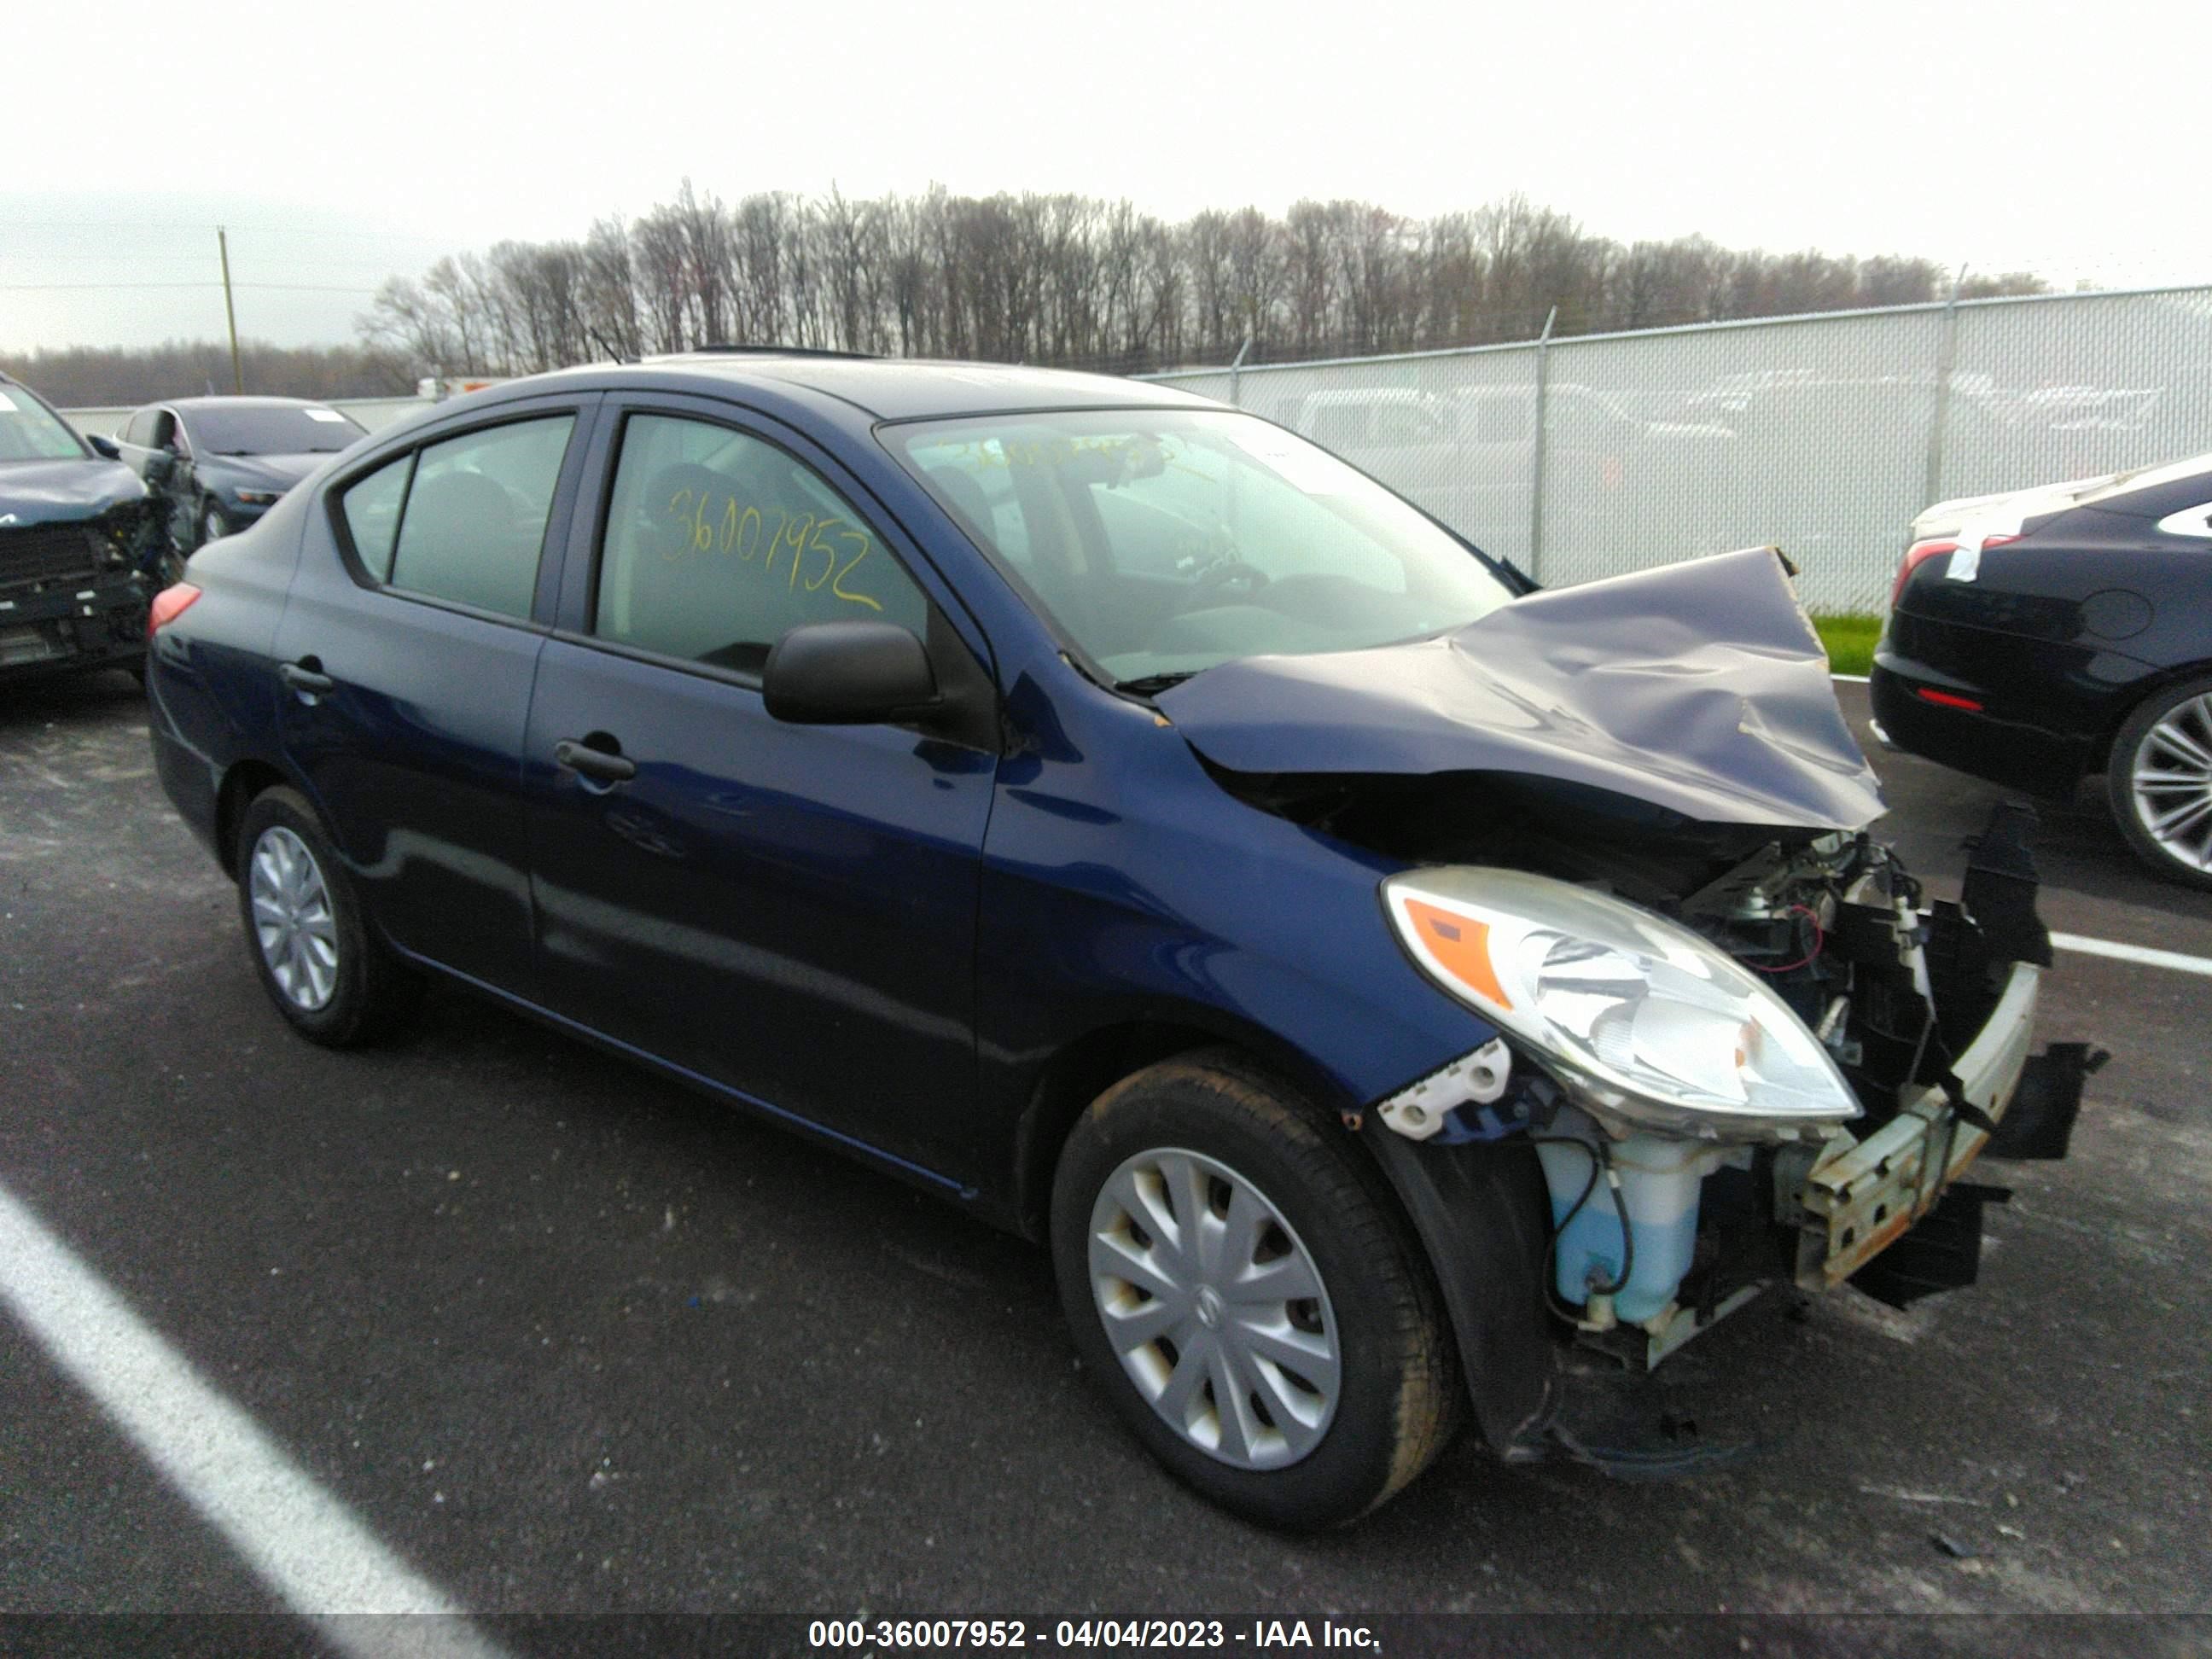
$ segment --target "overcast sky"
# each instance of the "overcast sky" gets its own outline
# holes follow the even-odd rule
[[[376,6],[104,3],[17,8],[8,25],[8,166],[0,173],[0,349],[222,337],[214,225],[228,223],[241,334],[289,343],[344,341],[377,283],[453,250],[583,234],[596,216],[636,213],[673,195],[684,176],[729,200],[754,191],[1067,191],[1135,202],[1159,214],[1344,196],[1421,216],[1522,191],[1621,241],[1700,232],[1728,246],[1918,254],[1985,271],[2031,268],[2062,286],[2212,282],[2206,157],[2212,153],[2212,6],[1957,3],[1443,5],[1263,3],[916,4],[510,4],[392,0]]]

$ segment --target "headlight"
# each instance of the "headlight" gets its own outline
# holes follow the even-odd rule
[[[1687,929],[1628,902],[1553,879],[1504,869],[1447,866],[1393,876],[1382,886],[1389,917],[1415,962],[1440,985],[1538,1052],[1584,1108],[1627,1125],[1711,1139],[1784,1139],[1824,1131],[1860,1115],[1856,1099],[1826,1049],[1778,994],[1717,947]]]
[[[240,503],[252,506],[264,506],[272,505],[281,499],[283,492],[242,488],[239,488],[233,492]]]

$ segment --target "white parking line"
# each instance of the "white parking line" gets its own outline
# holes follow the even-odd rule
[[[2062,933],[2051,933],[2051,943],[2058,949],[2212,978],[2212,958],[2204,957]]]
[[[488,1659],[501,1651],[435,1589],[380,1543],[332,1493],[322,1488],[241,1409],[215,1389],[3,1186],[0,1186],[0,1298],[60,1369],[81,1387],[287,1606],[312,1619],[331,1644],[352,1652],[389,1654],[397,1644],[407,1651]],[[382,1621],[325,1616],[364,1613],[440,1615],[398,1628]]]
[[[1869,684],[1869,676],[1835,673],[1832,673],[1830,677],[1832,681],[1858,684]]]

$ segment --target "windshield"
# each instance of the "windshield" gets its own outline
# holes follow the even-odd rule
[[[185,416],[188,433],[197,452],[204,453],[253,455],[341,451],[365,434],[365,429],[343,414],[326,407],[275,407],[210,408],[191,410]]]
[[[65,423],[21,386],[0,384],[0,462],[49,459],[82,459],[88,454],[85,447]]]
[[[884,440],[986,552],[1098,667],[1124,689],[1151,691],[1234,658],[1352,650],[1433,635],[1473,623],[1513,597],[1505,580],[1451,536],[1354,469],[1288,431],[1233,411],[1177,409],[988,416],[884,428]]]

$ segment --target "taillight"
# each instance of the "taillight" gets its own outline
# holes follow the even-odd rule
[[[1928,558],[1942,554],[1954,552],[1958,547],[1956,541],[1948,539],[1932,539],[1914,543],[1907,549],[1894,581],[1890,603],[1892,610],[1895,608],[1913,571]]]
[[[1940,554],[1955,554],[1960,550],[1961,544],[1955,539],[1936,538],[1913,543],[1906,550],[1893,585],[1890,605],[1894,610],[1914,570],[1927,559]],[[1982,536],[1974,544],[1979,551],[2017,541],[2021,538],[2014,533]]]
[[[149,641],[155,633],[176,619],[201,596],[202,590],[188,583],[180,582],[165,588],[154,598],[149,611],[146,635]]]

